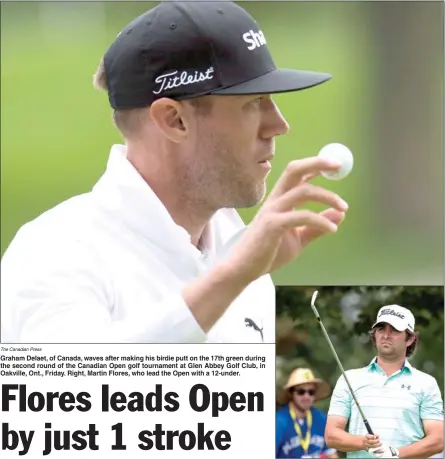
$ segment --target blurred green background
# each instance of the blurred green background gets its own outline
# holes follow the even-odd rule
[[[269,189],[291,159],[315,155],[328,142],[341,142],[350,147],[355,156],[355,169],[349,177],[337,183],[319,177],[315,182],[338,192],[351,204],[346,220],[339,232],[314,243],[298,260],[273,275],[277,284],[437,284],[443,281],[443,8],[443,2],[241,2],[258,21],[278,66],[324,71],[334,75],[330,82],[310,90],[274,97],[292,127],[288,136],[278,139]],[[104,170],[111,145],[122,141],[113,125],[106,95],[92,89],[92,76],[105,50],[121,29],[134,17],[156,4],[146,2],[14,2],[1,5],[1,255],[21,225],[70,196],[89,191]],[[246,222],[250,221],[257,208],[240,211]]]
[[[312,294],[317,289],[319,293],[316,303],[318,312],[341,362],[345,370],[367,366],[375,355],[375,349],[367,334],[375,321],[379,307],[390,304],[399,304],[411,310],[416,320],[415,329],[420,333],[418,346],[415,353],[409,360],[414,367],[435,377],[444,396],[444,290],[442,286],[432,287],[427,286],[391,287],[277,287],[277,333],[276,344],[277,352],[276,367],[277,399],[281,400],[283,394],[281,390],[292,370],[298,367],[310,367],[317,376],[329,382],[332,388],[341,374],[334,357],[310,306]],[[329,398],[316,404],[320,409],[327,410],[329,406]]]

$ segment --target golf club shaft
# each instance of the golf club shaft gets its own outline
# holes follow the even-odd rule
[[[355,402],[361,416],[367,431],[370,435],[374,435],[374,434],[356,398],[353,390],[347,377],[344,369],[326,330],[322,322],[318,311],[315,306],[315,301],[318,295],[318,291],[315,291],[312,297],[311,303],[311,307],[318,322],[328,343],[335,358],[345,380],[352,396]]]
[[[354,400],[362,418],[364,423],[367,430],[370,435],[374,435],[374,434],[356,398],[353,390],[345,373],[345,371],[339,359],[334,347],[324,326],[318,314],[317,319],[323,332],[330,347],[340,369],[347,384],[351,394]]]

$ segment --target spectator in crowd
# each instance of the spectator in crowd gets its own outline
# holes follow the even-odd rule
[[[315,402],[329,397],[331,391],[328,383],[315,377],[312,371],[306,368],[297,368],[290,375],[287,383],[284,387],[288,400],[286,404],[278,409],[276,416],[276,458],[338,458],[336,450],[327,447],[324,437],[326,422],[326,414],[312,406]]]

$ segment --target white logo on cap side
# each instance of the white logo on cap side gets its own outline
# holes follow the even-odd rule
[[[249,45],[247,48],[249,50],[253,50],[261,46],[263,46],[267,44],[266,39],[263,32],[261,30],[257,32],[251,30],[248,32],[244,33],[242,37],[245,42]]]
[[[213,79],[213,74],[214,70],[213,67],[209,67],[206,71],[193,71],[195,72],[181,71],[183,72],[177,70],[169,73],[158,76],[154,82],[160,85],[159,89],[153,90],[153,94],[159,94],[164,91],[204,81]]]

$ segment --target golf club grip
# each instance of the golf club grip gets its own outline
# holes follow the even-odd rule
[[[362,420],[364,421],[365,426],[367,430],[370,435],[374,435],[374,434],[371,428],[367,419]]]

